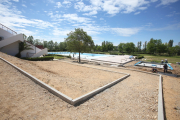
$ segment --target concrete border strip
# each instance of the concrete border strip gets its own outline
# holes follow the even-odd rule
[[[65,101],[71,104],[72,98],[69,97],[62,93],[51,87],[45,83],[36,78],[23,70],[19,68],[11,63],[0,57],[0,59],[1,59],[5,62],[12,66],[26,76],[32,80],[36,83],[40,85],[42,87],[46,89],[52,93],[59,97]]]
[[[162,76],[158,74],[154,73],[147,72],[133,69],[123,68],[118,68],[110,66],[109,67],[109,68],[122,69],[134,71],[145,73],[154,75],[159,76],[159,84],[158,99],[158,120],[165,120],[164,117],[165,116],[164,112],[164,108],[163,95],[162,80]],[[80,64],[75,64],[70,62],[64,61],[61,62],[65,62],[76,65],[78,65]],[[86,65],[79,65],[81,66],[90,67],[88,68],[93,68],[95,67],[84,66]],[[100,66],[103,67],[107,67],[105,66]]]
[[[68,103],[74,105],[79,103],[91,97],[104,90],[108,88],[121,81],[131,75],[129,74],[113,71],[103,69],[93,68],[94,69],[95,69],[111,72],[123,74],[125,74],[127,75],[123,77],[116,80],[101,87],[88,93],[73,100],[73,99],[62,93],[48,85],[40,80],[31,75],[23,70],[14,65],[6,60],[0,57],[0,59],[7,63],[13,67],[26,76],[32,80],[36,83],[40,85],[42,87],[46,89],[55,95],[59,97]],[[90,66],[89,68],[91,68]]]
[[[97,94],[102,91],[108,88],[121,81],[131,75],[129,74],[125,76],[112,82],[101,87],[86,94],[77,98],[72,100],[73,101],[73,105],[74,105],[89,98],[92,96],[95,96],[93,95]]]
[[[158,120],[164,120],[164,108],[163,97],[163,93],[162,82],[162,78],[160,74],[159,83],[159,88],[158,101]]]

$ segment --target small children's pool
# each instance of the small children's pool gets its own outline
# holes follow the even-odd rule
[[[80,53],[80,56],[81,58],[90,59],[102,57],[108,57],[113,55],[98,54],[86,53]],[[72,58],[73,57],[73,53],[75,58],[77,58],[79,55],[79,53],[69,52],[48,52],[48,54],[55,54],[69,56],[69,54]]]

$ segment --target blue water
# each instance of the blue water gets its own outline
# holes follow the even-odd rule
[[[90,58],[89,59],[101,57],[107,57],[112,55],[99,54],[85,53],[80,53],[80,57],[83,58],[88,58],[86,59]],[[78,57],[79,55],[79,53],[75,53],[71,52],[73,53],[69,52],[48,52],[48,54],[59,54],[68,56],[70,56],[68,55],[73,56],[74,53],[74,57]]]

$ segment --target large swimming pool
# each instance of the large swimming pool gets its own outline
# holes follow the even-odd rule
[[[91,59],[95,58],[104,57],[113,56],[111,55],[99,54],[85,53],[81,53],[80,56],[82,58]],[[69,52],[48,52],[48,54],[56,54],[68,56],[70,55],[72,58],[74,53],[74,57],[78,57],[79,55],[79,53]]]

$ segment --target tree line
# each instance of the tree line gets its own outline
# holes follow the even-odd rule
[[[29,43],[36,46],[42,45],[44,48],[48,48],[49,51],[67,51],[67,43],[65,42],[59,42],[61,43],[56,42],[52,41],[54,40],[46,41],[38,39],[34,39],[33,36],[28,36],[30,37],[25,37],[25,40]]]
[[[169,40],[169,42],[167,43],[162,43],[162,40],[160,39],[155,39],[151,38],[149,42],[145,41],[144,44],[140,41],[137,43],[137,47],[133,42],[124,43],[120,43],[118,46],[114,46],[112,42],[107,41],[103,41],[101,45],[92,45],[94,46],[91,51],[92,52],[102,52],[117,51],[121,53],[122,54],[128,53],[129,54],[140,53],[155,54],[162,55],[167,54],[171,56],[176,55],[180,55],[180,48],[178,45],[174,46],[173,45],[173,40]],[[68,50],[67,43],[66,41],[58,43],[59,42],[54,42],[53,40],[47,41],[45,41],[37,39],[34,40],[33,36],[26,37],[25,35],[26,42],[27,41],[32,44],[36,46],[37,45],[43,45],[44,48],[48,48],[48,51],[66,51]]]

